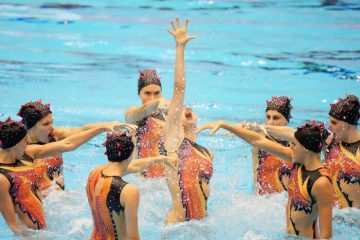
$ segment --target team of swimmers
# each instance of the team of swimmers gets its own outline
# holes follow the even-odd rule
[[[33,229],[45,229],[46,223],[42,201],[52,189],[65,190],[62,153],[73,150],[93,137],[107,130],[106,141],[102,144],[106,149],[107,164],[96,168],[89,174],[86,190],[94,225],[90,239],[139,239],[138,220],[139,190],[136,186],[123,180],[123,175],[140,172],[144,177],[152,178],[165,177],[172,199],[172,204],[165,220],[166,224],[203,219],[207,214],[207,201],[210,195],[209,183],[213,172],[213,153],[196,142],[197,133],[210,128],[212,134],[222,127],[253,146],[253,164],[255,192],[260,195],[276,193],[284,191],[288,191],[287,218],[287,233],[310,238],[332,238],[332,210],[334,206],[341,208],[349,207],[360,208],[360,133],[357,127],[359,116],[359,99],[352,94],[330,106],[329,116],[330,124],[329,130],[315,121],[304,124],[295,130],[287,126],[291,117],[291,98],[285,96],[274,97],[266,103],[265,118],[265,125],[243,123],[235,124],[219,121],[197,127],[197,118],[192,109],[184,106],[186,84],[184,55],[187,43],[196,37],[187,35],[188,19],[182,27],[177,17],[175,22],[171,22],[172,30],[167,31],[175,38],[176,50],[174,69],[174,87],[171,101],[162,98],[161,80],[156,71],[152,69],[141,70],[138,82],[138,93],[143,105],[128,108],[125,114],[126,123],[116,121],[88,124],[78,128],[54,128],[50,105],[39,101],[23,104],[18,114],[22,119],[20,123],[9,118],[0,124],[0,210],[7,224],[15,234],[21,234],[21,224]],[[326,158],[321,158],[321,151]]]

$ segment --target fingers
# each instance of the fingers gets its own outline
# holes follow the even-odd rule
[[[171,34],[171,35],[175,37],[174,31],[173,33],[171,30],[167,29],[167,32]]]
[[[171,21],[171,24],[174,31],[176,31],[176,28],[173,21]]]
[[[186,19],[184,27],[187,32],[188,23],[189,25],[189,19]]]
[[[176,23],[178,28],[180,28],[180,21],[178,17],[176,17]]]

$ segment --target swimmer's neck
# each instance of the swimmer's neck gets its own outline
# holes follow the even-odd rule
[[[29,144],[37,143],[40,142],[36,135],[32,130],[31,128],[28,132],[27,136],[28,138],[27,140]]]
[[[109,161],[105,168],[104,167],[103,173],[108,176],[123,176],[126,171],[128,167],[129,161],[125,160],[127,161],[121,162],[111,162]]]
[[[305,158],[304,163],[305,170],[310,171],[312,171],[320,168],[323,167],[323,164],[321,160],[320,154],[309,152]]]
[[[360,133],[356,126],[355,125],[351,125],[347,130],[343,137],[342,137],[341,141],[347,143],[352,143],[356,142],[360,140]]]
[[[8,152],[7,150],[1,149],[0,152],[0,163],[7,164],[11,164],[16,162],[16,158],[15,153],[14,151]]]
[[[189,128],[184,128],[184,138],[186,138],[193,142],[196,142],[196,136],[195,129],[197,128],[193,127],[187,127]]]

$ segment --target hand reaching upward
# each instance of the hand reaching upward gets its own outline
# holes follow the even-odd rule
[[[185,47],[185,46],[189,40],[196,38],[196,36],[188,36],[187,33],[187,29],[189,22],[188,18],[185,22],[184,27],[181,27],[180,21],[178,17],[176,17],[176,26],[174,22],[175,21],[171,21],[171,26],[172,24],[173,31],[172,31],[168,29],[167,30],[170,34],[174,36],[177,46],[181,46]]]

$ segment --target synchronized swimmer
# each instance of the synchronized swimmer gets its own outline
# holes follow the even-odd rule
[[[107,164],[95,167],[89,174],[86,187],[87,196],[92,215],[93,227],[90,239],[140,239],[138,220],[138,210],[141,194],[137,186],[122,179],[127,174],[141,173],[146,178],[165,178],[171,197],[171,207],[164,219],[164,224],[174,224],[186,221],[203,219],[208,215],[207,202],[210,196],[210,183],[213,173],[213,161],[216,159],[208,148],[197,143],[197,133],[210,128],[212,135],[222,127],[253,146],[252,153],[255,193],[261,195],[275,194],[284,191],[288,191],[288,203],[286,207],[286,233],[302,237],[328,239],[332,237],[332,211],[334,207],[343,208],[360,208],[360,134],[358,127],[360,103],[357,96],[349,95],[330,106],[329,117],[329,129],[315,121],[308,122],[294,130],[288,126],[291,116],[291,98],[287,96],[273,97],[266,104],[264,125],[245,123],[232,124],[222,120],[197,127],[197,116],[191,108],[184,106],[186,87],[185,48],[190,41],[197,37],[188,35],[189,19],[182,24],[178,18],[170,23],[172,28],[167,30],[175,39],[174,83],[171,101],[162,97],[162,87],[160,77],[155,69],[141,69],[138,81],[138,95],[142,104],[138,106],[132,106],[127,109],[124,116],[126,123],[115,121],[86,124],[77,128],[54,128],[52,113],[49,104],[44,104],[40,101],[31,101],[22,105],[18,113],[23,121],[17,122],[9,118],[0,124],[0,211],[10,229],[16,234],[22,235],[22,226],[37,230],[46,229],[46,218],[42,201],[51,190],[65,190],[62,153],[72,151],[92,138],[104,132],[108,132],[104,144]]]

